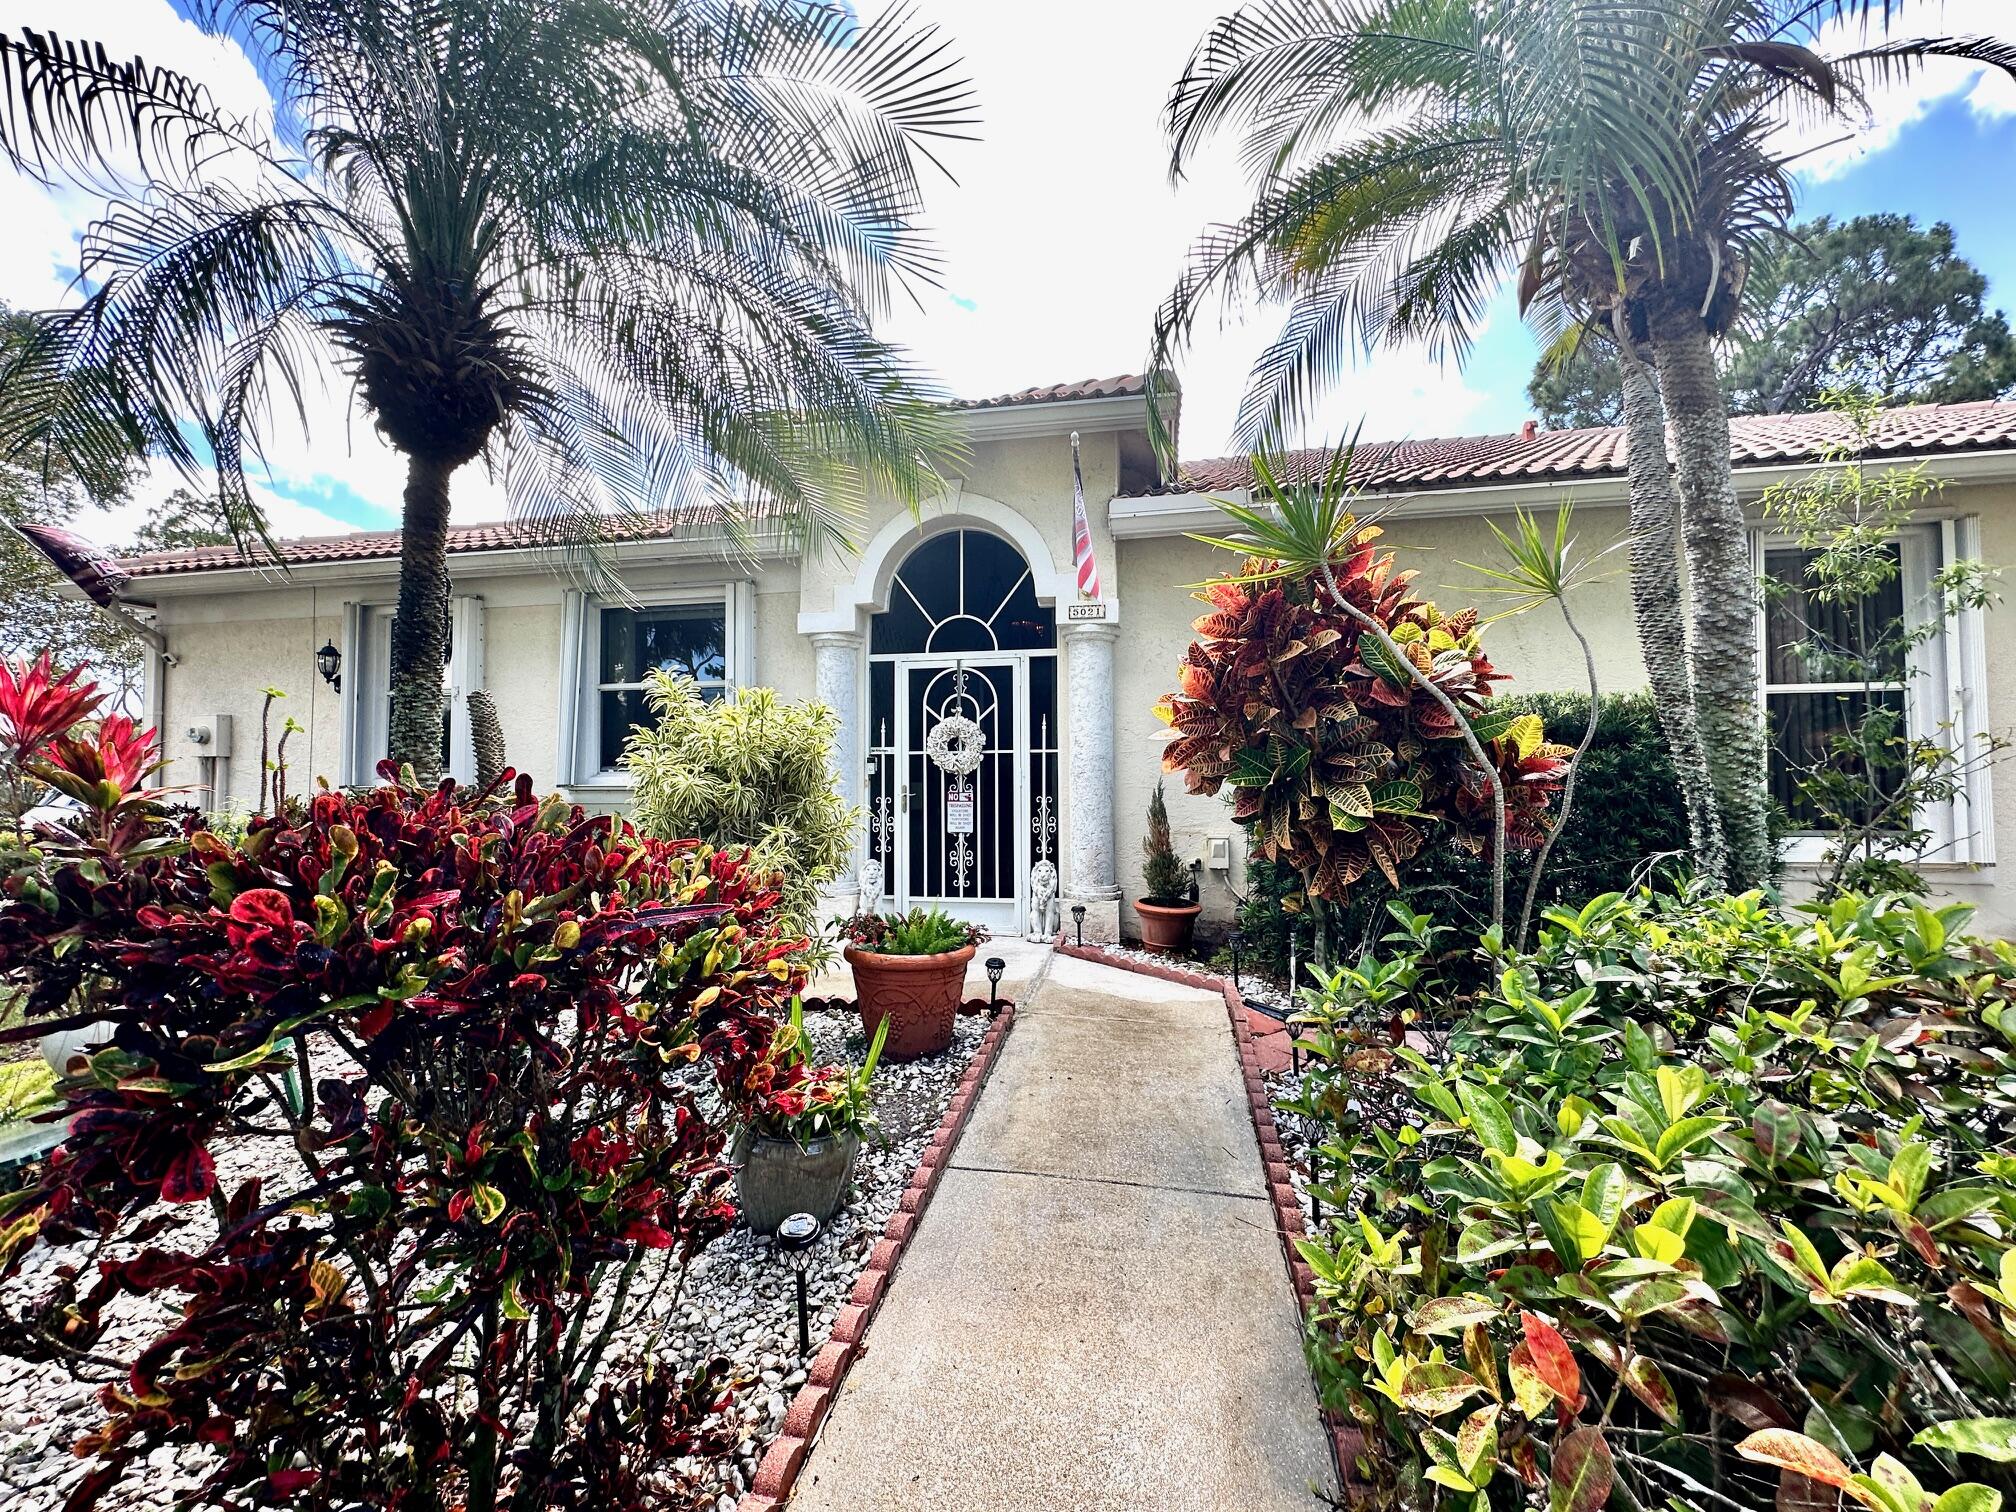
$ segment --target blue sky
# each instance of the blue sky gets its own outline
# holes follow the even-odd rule
[[[1231,147],[1176,190],[1169,185],[1158,112],[1195,41],[1226,0],[1027,0],[916,0],[916,9],[952,35],[979,95],[982,139],[944,152],[952,178],[927,185],[930,224],[944,253],[945,284],[897,311],[888,333],[914,348],[952,393],[971,396],[1140,369],[1153,310],[1181,267],[1188,243],[1206,223],[1235,216],[1250,197]],[[2016,308],[2016,198],[2007,187],[2016,152],[2016,86],[1948,67],[1879,96],[1862,146],[1816,154],[1803,186],[1801,214],[1900,211],[1954,223],[1960,251],[1986,271],[1995,303]],[[1381,351],[1344,376],[1310,439],[1334,438],[1363,424],[1367,438],[1515,430],[1531,410],[1523,391],[1536,350],[1507,296],[1499,299],[1466,366],[1438,365],[1418,351]],[[332,372],[314,406],[308,434],[274,433],[264,494],[281,535],[395,524],[403,469]],[[260,70],[233,46],[201,35],[171,0],[24,0],[67,35],[201,76],[229,108],[252,111],[270,104]],[[0,299],[28,308],[62,299],[78,235],[97,207],[75,195],[51,195],[0,171]],[[1200,336],[1183,368],[1185,455],[1209,456],[1225,450],[1245,372],[1277,322],[1265,311]],[[1909,0],[1901,25],[1921,30],[2009,32],[2010,0]],[[460,521],[498,518],[506,511],[501,491],[473,464],[454,480],[455,514]],[[116,541],[177,481],[160,468],[129,510],[82,525]]]
[[[1955,228],[1957,250],[1988,276],[1990,302],[2008,313],[2016,299],[2016,187],[2011,184],[2011,164],[2016,162],[2016,116],[1983,117],[1957,95],[1936,102],[1921,119],[1900,128],[1894,143],[1823,180],[1801,180],[1800,218],[1826,214],[1841,220],[1878,211],[1913,214],[1922,225],[1944,220]],[[1486,332],[1462,372],[1465,387],[1486,394],[1487,400],[1464,418],[1466,433],[1516,430],[1532,412],[1524,391],[1538,347],[1519,320],[1510,294],[1496,300]]]

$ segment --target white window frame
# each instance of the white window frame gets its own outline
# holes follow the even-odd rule
[[[601,693],[642,687],[642,683],[603,684],[600,680],[602,619],[609,610],[633,611],[672,606],[720,604],[723,612],[726,678],[702,686],[720,686],[726,694],[749,684],[753,671],[754,633],[754,584],[742,581],[714,582],[643,591],[623,601],[570,590],[563,613],[560,719],[558,737],[562,787],[628,790],[632,783],[627,769],[601,766]]]
[[[388,738],[386,705],[389,698],[389,635],[397,605],[387,602],[344,602],[341,653],[343,723],[339,765],[343,785],[368,786],[378,783],[376,766]],[[443,677],[449,719],[448,774],[461,783],[475,780],[475,754],[467,695],[485,687],[485,607],[480,595],[457,595],[451,599],[451,655]]]
[[[1981,689],[1985,688],[1982,611],[1965,608],[1912,649],[1903,685],[1906,733],[1929,736],[1944,726],[1955,749],[1970,750],[1987,739]],[[1934,580],[1945,564],[1978,554],[1968,542],[1978,542],[1978,517],[1913,524],[1898,532],[1904,612],[1910,623],[1921,626],[1941,614],[1934,600]],[[1993,862],[1993,825],[1986,771],[1971,775],[1962,794],[1925,812],[1921,818],[1929,837],[1913,860],[1915,865],[1981,865]],[[1760,593],[1755,635],[1760,713],[1768,719],[1770,693],[1831,690],[1834,683],[1772,683],[1769,679],[1766,614]],[[1821,863],[1834,837],[1824,832],[1811,831],[1782,836],[1779,855],[1789,865]],[[1781,533],[1760,529],[1751,531],[1753,566],[1761,581],[1768,549],[1797,549],[1800,543]]]

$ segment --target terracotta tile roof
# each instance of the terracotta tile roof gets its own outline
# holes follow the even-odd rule
[[[1361,444],[1355,464],[1361,487],[1375,491],[1416,491],[1561,479],[1615,477],[1624,471],[1624,441],[1621,427],[1537,432],[1531,439],[1511,434]],[[1982,401],[1968,404],[1904,407],[1883,414],[1872,455],[1961,452],[2016,447],[2016,402]],[[1847,422],[1828,413],[1737,417],[1732,420],[1733,457],[1739,467],[1814,459],[1828,442],[1847,436]],[[398,554],[399,532],[376,531],[279,542],[280,558],[287,566],[390,559]],[[243,558],[233,547],[142,554],[121,559],[119,564],[133,579],[270,564]],[[970,409],[1139,394],[1143,383],[1136,375],[1043,387],[965,404]],[[1251,467],[1246,457],[1222,457],[1183,464],[1179,482],[1158,492],[1233,490],[1251,486]],[[521,525],[507,522],[451,528],[448,549],[452,553],[536,548],[541,542]],[[612,525],[613,539],[663,539],[697,527],[640,518]],[[1327,465],[1329,451],[1314,448],[1289,454],[1285,470],[1290,481],[1306,481]]]
[[[1518,434],[1425,439],[1390,443],[1360,443],[1353,470],[1361,487],[1375,491],[1417,491],[1559,479],[1621,476],[1625,468],[1624,432],[1621,427],[1536,432],[1530,439]],[[1882,414],[1870,456],[1960,452],[2016,447],[2016,402],[1982,401],[1962,404],[1901,407]],[[1846,419],[1824,413],[1732,417],[1732,458],[1738,467],[1812,460],[1851,435]],[[1177,483],[1162,492],[1244,489],[1253,483],[1249,459],[1237,455],[1184,463]],[[1325,448],[1289,453],[1286,464],[1287,481],[1304,482],[1320,474],[1332,454]]]
[[[402,534],[395,529],[283,540],[276,543],[281,561],[285,566],[389,559],[398,556]],[[188,572],[275,565],[264,555],[247,558],[235,547],[223,546],[137,554],[119,559],[119,565],[134,579]],[[559,544],[516,522],[493,522],[449,529],[447,548],[450,554],[486,551],[535,549]],[[605,528],[604,539],[617,541],[667,539],[702,528],[694,521],[674,522],[667,519],[636,518],[611,521]]]
[[[1086,380],[1025,389],[988,398],[954,401],[954,408],[977,409],[1008,407],[1052,402],[1138,396],[1143,394],[1145,381],[1141,375],[1126,374],[1110,378]]]

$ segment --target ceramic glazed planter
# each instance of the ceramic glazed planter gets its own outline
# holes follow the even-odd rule
[[[738,1140],[739,1165],[736,1175],[737,1194],[747,1224],[754,1233],[773,1234],[785,1217],[802,1212],[810,1213],[824,1223],[838,1210],[847,1190],[861,1139],[853,1132],[800,1144],[794,1139],[744,1133]]]
[[[872,1040],[885,1017],[889,1025],[883,1055],[891,1061],[905,1061],[945,1050],[950,1045],[968,963],[977,949],[970,945],[955,951],[925,956],[888,955],[851,946],[844,952],[853,974],[864,1033]]]
[[[1166,904],[1141,900],[1133,904],[1141,925],[1142,944],[1147,949],[1161,953],[1178,954],[1188,951],[1196,920],[1202,910],[1200,903]]]
[[[43,1035],[38,1042],[40,1052],[59,1082],[68,1082],[88,1073],[84,1063],[93,1048],[110,1042],[116,1027],[112,1022],[98,1021],[74,1028],[56,1031]]]

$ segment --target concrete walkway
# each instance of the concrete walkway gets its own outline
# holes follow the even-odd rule
[[[1036,981],[968,1125],[797,1483],[792,1512],[1092,1512],[1099,1510],[1314,1512],[1334,1485],[1222,998],[1093,963],[1058,957]]]

